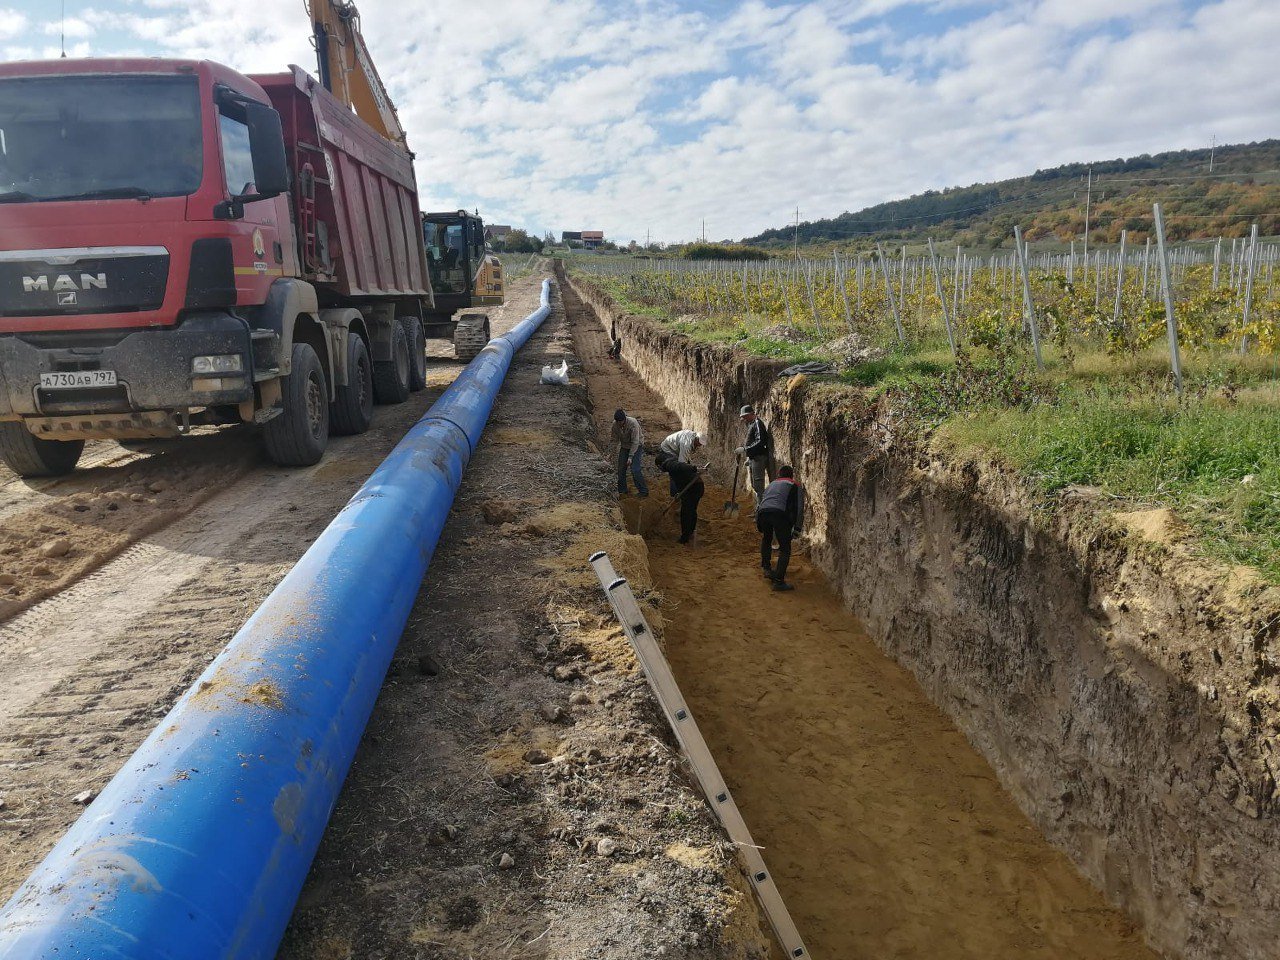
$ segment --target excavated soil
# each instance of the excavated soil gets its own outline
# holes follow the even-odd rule
[[[560,310],[517,356],[464,482],[280,953],[281,960],[468,960],[474,958],[761,960],[769,953],[752,900],[707,807],[685,778],[682,759],[666,731],[638,666],[586,562],[590,554],[604,548],[643,594],[655,626],[662,620],[649,595],[645,542],[627,533],[610,494],[611,474],[599,461],[582,386],[539,386],[540,366],[575,358]]]
[[[793,560],[794,594],[774,595],[761,577],[749,496],[737,521],[721,517],[729,490],[709,485],[694,548],[680,547],[671,515],[647,536],[652,581],[661,595],[668,655],[683,690],[814,957],[1131,960],[1153,957],[1128,919],[1108,905],[1026,818],[958,728],[933,705],[910,674],[883,654],[803,554]],[[606,437],[613,410],[620,405],[641,419],[651,447],[680,422],[628,367],[604,356],[609,342],[596,318],[569,289],[564,293],[588,381],[598,434]],[[630,528],[651,524],[662,501],[623,500]],[[666,490],[648,461],[651,489]]]

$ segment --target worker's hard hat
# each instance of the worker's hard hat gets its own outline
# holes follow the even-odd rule
[[[740,408],[739,415],[740,417],[750,415],[755,413],[754,407],[750,404],[745,404]]]

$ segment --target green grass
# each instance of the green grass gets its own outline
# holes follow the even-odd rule
[[[1280,405],[1265,396],[1230,403],[1214,399],[1184,402],[1109,391],[1065,395],[1059,403],[1019,409],[985,409],[954,417],[941,428],[942,437],[958,446],[983,448],[1026,473],[1040,488],[1051,492],[1073,484],[1096,486],[1113,496],[1149,505],[1169,507],[1191,525],[1209,554],[1229,562],[1252,565],[1274,582],[1280,582]]]

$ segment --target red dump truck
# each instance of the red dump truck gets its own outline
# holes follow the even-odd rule
[[[303,70],[251,78],[212,62],[145,59],[64,60],[0,64],[0,456],[20,476],[51,475],[73,470],[87,438],[169,438],[197,424],[260,423],[267,452],[280,465],[309,465],[321,459],[330,434],[366,431],[374,400],[395,404],[425,385],[423,324],[433,309],[411,153],[381,136]]]

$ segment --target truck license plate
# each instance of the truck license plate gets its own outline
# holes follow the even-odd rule
[[[83,388],[111,387],[117,384],[116,372],[109,370],[89,370],[87,371],[72,371],[45,373],[40,374],[40,388],[48,390]]]

